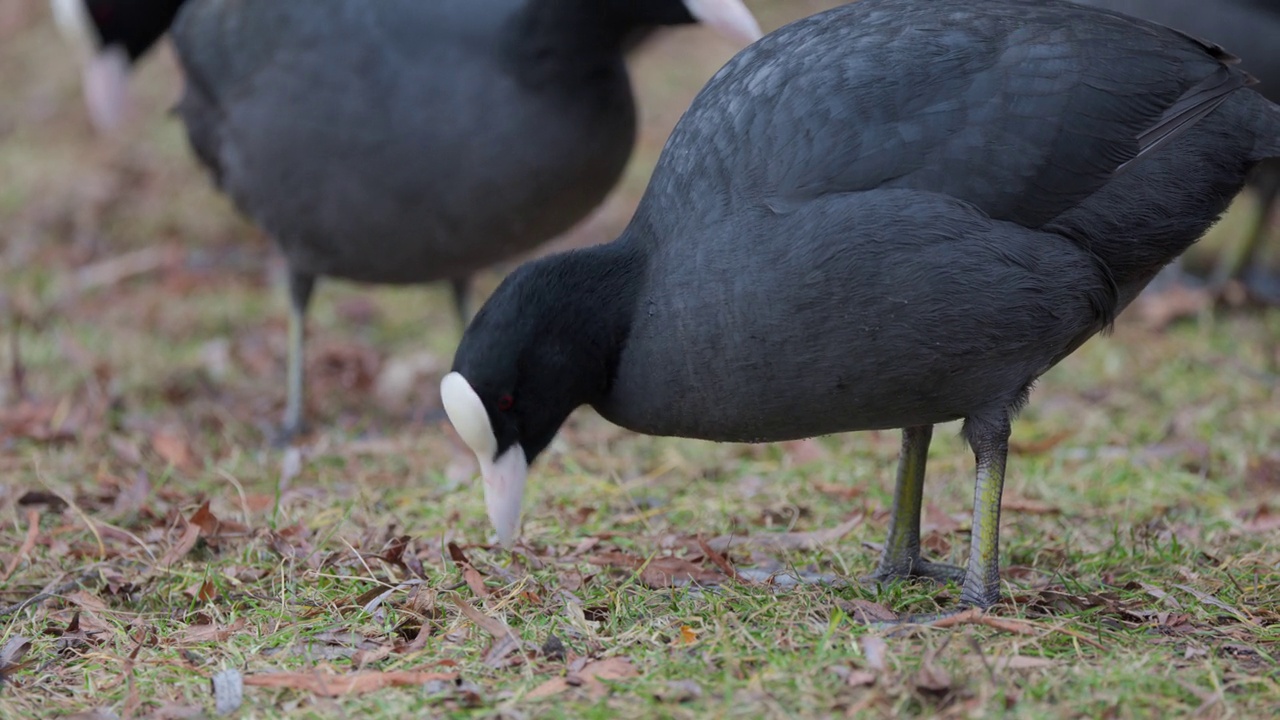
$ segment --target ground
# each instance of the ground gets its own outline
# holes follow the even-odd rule
[[[275,451],[264,438],[283,406],[284,304],[273,247],[208,186],[168,108],[180,87],[167,46],[140,69],[136,117],[121,136],[105,142],[88,131],[73,66],[51,29],[43,0],[11,0],[0,8],[0,339],[0,717],[203,717],[238,705],[237,717],[865,717],[941,716],[1108,717],[1264,717],[1280,711],[1280,312],[1160,301],[1087,345],[1044,378],[1016,427],[1002,528],[1005,601],[986,616],[961,616],[948,627],[888,629],[874,621],[951,606],[957,587],[862,585],[886,531],[898,436],[884,431],[762,447],[638,437],[580,411],[533,470],[521,545],[512,553],[493,547],[472,460],[438,415],[435,387],[459,335],[444,288],[386,290],[330,282],[321,287],[312,317],[310,398],[316,431],[296,452]],[[658,39],[635,60],[646,132],[626,181],[602,212],[558,245],[605,241],[623,225],[671,124],[732,46],[693,30]],[[942,427],[931,450],[925,545],[932,555],[962,561],[967,551],[972,458],[952,427]],[[820,7],[821,3],[756,2],[766,28]],[[1208,244],[1231,237],[1248,197]]]

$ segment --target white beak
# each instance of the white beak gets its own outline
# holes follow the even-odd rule
[[[82,89],[90,120],[96,131],[107,135],[120,126],[127,113],[130,102],[128,90],[130,65],[126,51],[116,46],[102,48],[97,32],[83,0],[51,0],[51,6],[58,30],[69,43],[82,64]]]
[[[129,86],[129,62],[126,52],[121,48],[112,46],[100,52],[87,62],[83,71],[84,96],[92,124],[99,133],[109,134],[121,125],[130,107]]]
[[[511,547],[518,533],[521,514],[523,496],[529,467],[520,444],[514,444],[494,461],[480,460],[487,511],[500,543],[505,547]]]
[[[476,455],[482,474],[487,511],[500,541],[505,546],[510,547],[518,534],[523,496],[527,477],[528,465],[523,449],[517,442],[497,456],[498,443],[482,401],[464,377],[456,372],[451,372],[441,380],[441,400],[447,415],[461,438]]]
[[[763,35],[758,23],[750,11],[741,0],[684,0],[688,10],[698,21],[716,29],[730,37],[749,43],[759,39]]]

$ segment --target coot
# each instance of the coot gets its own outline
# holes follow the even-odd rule
[[[862,0],[783,27],[738,54],[705,87],[673,131],[631,224],[614,243],[547,257],[521,266],[506,279],[468,326],[441,390],[446,412],[481,464],[489,516],[504,544],[516,536],[527,469],[573,409],[586,403],[620,426],[648,434],[743,442],[778,441],[846,431],[905,427],[892,522],[877,576],[963,578],[962,603],[987,607],[999,598],[998,549],[999,511],[1011,420],[1037,378],[1106,326],[1162,267],[1189,246],[1219,217],[1258,160],[1280,155],[1280,109],[1246,86],[1252,81],[1223,50],[1164,27],[1059,0]],[[932,425],[958,419],[977,459],[972,544],[967,570],[922,561],[918,539],[922,488]]]
[[[1217,0],[1213,3],[1202,0],[1076,0],[1083,4],[1106,8],[1163,24],[1227,46],[1260,81],[1255,89],[1274,102],[1280,102],[1280,0]],[[1230,253],[1219,264],[1210,282],[1217,287],[1257,266],[1262,246],[1280,211],[1280,161],[1263,162],[1251,182],[1258,195],[1259,208],[1238,252]]]
[[[756,22],[740,0],[309,0],[305,2],[190,0],[180,10],[171,32],[187,82],[178,108],[194,150],[238,207],[273,236],[288,259],[291,306],[287,403],[281,437],[291,437],[302,425],[304,318],[318,276],[397,285],[451,279],[462,316],[468,276],[479,269],[528,250],[562,233],[597,206],[618,180],[632,148],[637,120],[622,49],[647,28],[701,21],[748,41],[760,35]],[[79,34],[100,44],[141,11],[137,3],[86,0],[96,32]],[[162,2],[154,8],[161,17],[170,11]]]
[[[81,53],[82,73],[82,88],[91,121],[98,131],[109,132],[119,125],[125,108],[127,80],[130,67],[150,50],[171,24],[184,0],[49,0],[59,28],[73,41],[73,46]]]

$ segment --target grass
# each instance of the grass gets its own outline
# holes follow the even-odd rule
[[[0,310],[5,314],[0,442],[0,717],[198,717],[216,714],[210,678],[233,670],[245,684],[240,717],[833,717],[969,716],[1068,717],[1266,717],[1280,709],[1280,397],[1280,312],[1202,313],[1159,330],[1127,316],[1114,335],[1096,339],[1045,377],[1015,429],[1002,538],[1006,598],[994,620],[892,634],[861,621],[868,613],[933,611],[955,602],[956,587],[860,585],[885,534],[898,438],[887,431],[760,447],[638,437],[580,411],[534,470],[519,553],[493,549],[471,460],[444,425],[422,420],[458,335],[443,288],[395,290],[324,284],[313,314],[311,413],[320,429],[298,458],[268,449],[262,431],[283,406],[284,305],[271,246],[219,199],[188,155],[179,127],[162,113],[179,86],[164,52],[140,71],[138,119],[114,145],[97,144],[86,130],[74,76],[49,28],[42,1],[25,0],[0,17],[0,77],[13,101],[0,107]],[[621,227],[668,129],[697,87],[732,48],[670,37],[636,60],[646,130],[627,181],[603,212],[560,245],[600,241]],[[925,545],[932,555],[960,561],[967,550],[972,458],[952,427],[943,427],[931,448]],[[163,247],[151,269],[81,290],[81,282],[123,254]],[[736,540],[722,556],[700,544],[729,533],[790,541],[783,550]],[[759,4],[767,27],[818,5]],[[839,582],[767,585],[758,579],[782,571]],[[332,698],[316,682],[332,674],[361,690]],[[670,583],[671,576],[716,580],[711,588]],[[800,548],[798,533],[819,533],[817,546]],[[741,583],[722,576],[721,561],[744,575]]]

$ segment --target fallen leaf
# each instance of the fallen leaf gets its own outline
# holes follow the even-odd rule
[[[155,432],[152,436],[150,441],[152,448],[160,458],[169,464],[185,472],[191,472],[196,469],[193,452],[185,435],[176,430],[168,429],[163,429]]]
[[[31,663],[23,663],[22,659],[32,647],[31,641],[22,635],[13,635],[0,650],[0,687],[19,670],[26,667]]]
[[[471,606],[468,602],[457,596],[450,596],[453,602],[465,616],[495,638],[495,642],[486,653],[485,664],[494,667],[499,666],[507,655],[520,648],[521,644],[518,637],[505,622],[497,618],[492,617]]]
[[[873,670],[879,672],[883,672],[886,668],[885,660],[887,651],[887,644],[883,638],[873,635],[866,635],[861,639],[862,652],[868,666]]]
[[[207,539],[229,536],[239,536],[247,534],[248,527],[239,523],[222,521],[209,510],[210,501],[205,501],[197,510],[187,522],[200,526],[203,536]]]
[[[709,546],[700,536],[698,542],[699,548],[703,553],[712,563],[718,567],[721,572],[737,581],[742,582],[742,578],[738,574],[726,557]]]
[[[529,692],[524,699],[535,700],[553,696],[564,692],[573,687],[584,687],[588,695],[596,700],[608,693],[608,688],[602,681],[622,680],[638,676],[638,672],[628,659],[616,656],[588,663],[576,672],[571,672],[565,677],[551,679]]]
[[[193,523],[187,523],[183,533],[177,542],[169,548],[159,562],[160,566],[167,567],[174,565],[191,551],[195,546],[201,534],[201,527]]]
[[[486,598],[490,596],[491,592],[484,582],[483,576],[473,565],[459,546],[453,542],[447,543],[447,549],[452,560],[460,570],[468,586],[477,597]]]
[[[813,550],[840,540],[863,521],[863,515],[859,513],[835,527],[823,530],[804,532],[778,533],[761,533],[744,536],[721,536],[707,541],[708,545],[718,552],[724,552],[730,548],[750,547],[757,550],[780,551]]]
[[[1201,603],[1215,607],[1222,610],[1235,617],[1243,622],[1252,622],[1248,617],[1237,608],[1231,606],[1223,602],[1210,594],[1193,587],[1186,585],[1179,584],[1173,586],[1190,594],[1197,598]]]
[[[1045,454],[1055,448],[1074,434],[1072,430],[1062,430],[1046,437],[1028,441],[1022,441],[1010,440],[1008,445],[1010,453],[1023,456],[1036,456]]]
[[[692,702],[701,698],[703,694],[702,688],[697,682],[690,680],[667,681],[662,687],[653,694],[658,701],[672,704]]]
[[[588,558],[588,562],[600,566],[620,568],[639,571],[639,578],[646,586],[655,589],[683,586],[691,583],[702,585],[718,585],[726,578],[720,573],[682,558],[673,556],[657,556],[646,561],[640,557],[617,551],[606,553]]]
[[[381,362],[381,356],[377,350],[371,346],[359,343],[350,342],[325,344],[318,347],[309,364],[309,372],[319,386],[331,388],[336,387],[349,391],[366,391],[372,388],[379,373]]]
[[[99,598],[83,590],[77,590],[65,596],[65,599],[83,609],[84,610],[96,613],[106,613],[109,609],[105,602]]]
[[[1245,520],[1242,526],[1246,531],[1257,533],[1265,533],[1274,531],[1280,529],[1280,512],[1276,512],[1268,504],[1262,504],[1252,516]]]
[[[780,443],[781,450],[797,465],[801,465],[821,462],[829,459],[830,454],[816,439],[803,439],[792,441],[788,441]]]
[[[893,622],[898,620],[898,614],[878,603],[861,599],[846,600],[838,599],[836,604],[844,613],[857,622],[867,624],[882,622]]]
[[[221,625],[214,623],[188,626],[171,636],[180,643],[194,644],[214,642],[218,643],[223,642],[243,629],[246,623],[245,618],[238,618],[235,622],[229,625]]]
[[[1206,289],[1189,287],[1181,283],[1176,283],[1158,293],[1150,292],[1142,293],[1133,304],[1135,313],[1150,330],[1161,331],[1177,320],[1198,315],[1211,307],[1213,300],[1212,294]]]
[[[950,674],[945,670],[936,665],[936,657],[938,650],[934,649],[926,652],[922,659],[921,666],[912,677],[912,683],[916,689],[926,693],[943,694],[950,690],[952,681]]]
[[[1247,485],[1256,492],[1273,492],[1280,489],[1280,453],[1252,459],[1248,463],[1245,477]]]
[[[454,673],[446,673],[402,670],[398,671],[362,671],[341,675],[318,671],[271,673],[243,676],[244,686],[296,689],[322,697],[340,697],[346,695],[365,693],[391,687],[415,687],[434,681],[455,682],[458,676]]]
[[[856,669],[852,669],[846,677],[846,684],[850,687],[862,687],[874,685],[877,680],[877,675],[871,671]]]

